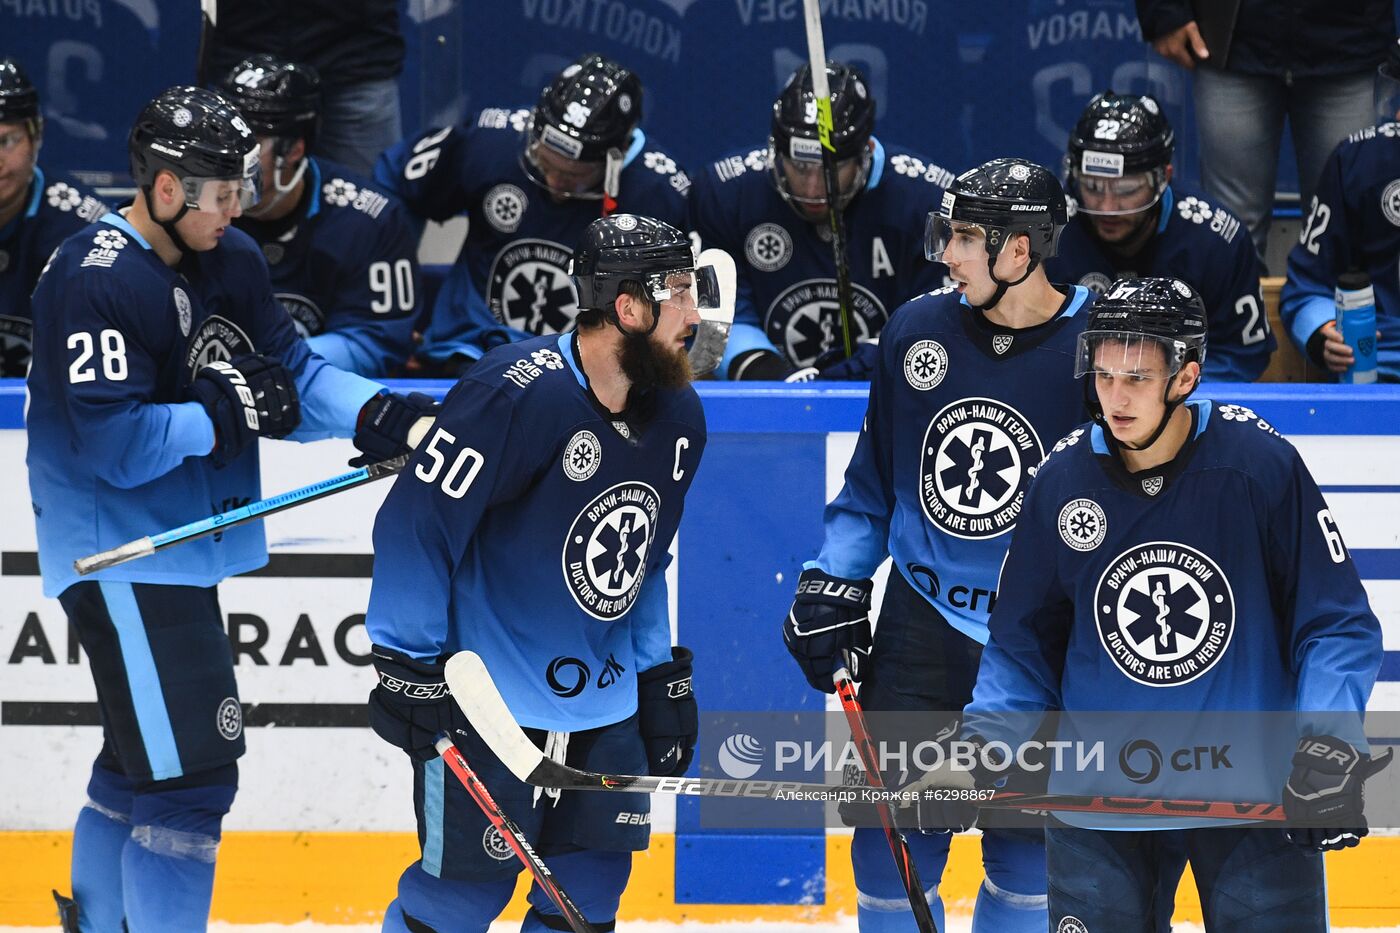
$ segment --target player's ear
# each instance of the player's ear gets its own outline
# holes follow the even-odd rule
[[[162,171],[157,174],[154,187],[157,201],[165,206],[178,205],[183,199],[183,192],[181,184],[172,172]]]
[[[1176,394],[1183,398],[1188,397],[1199,385],[1201,378],[1201,365],[1192,359],[1186,363],[1176,375]]]
[[[1174,171],[1174,166],[1169,163],[1165,168],[1164,180],[1166,184],[1170,184]]]
[[[290,147],[285,157],[285,162],[289,165],[297,165],[307,154],[307,146],[304,138],[297,138],[295,142]]]

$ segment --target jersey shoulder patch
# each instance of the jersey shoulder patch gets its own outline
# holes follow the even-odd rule
[[[769,157],[767,148],[757,148],[744,152],[731,154],[711,163],[710,170],[721,183],[731,182],[746,175],[765,174],[769,167]]]
[[[1283,437],[1272,425],[1250,408],[1242,405],[1227,403],[1216,406],[1214,410],[1222,423],[1237,427],[1244,427],[1280,438]]]
[[[1195,194],[1184,194],[1176,199],[1173,209],[1177,222],[1202,226],[1211,230],[1227,243],[1232,243],[1242,228],[1242,222],[1221,205],[1209,203],[1203,196]]]
[[[1087,449],[1090,444],[1090,433],[1093,428],[1093,423],[1086,423],[1075,428],[1049,448],[1039,464],[1030,471],[1033,476],[1038,476],[1053,465],[1056,472],[1060,469],[1059,465],[1068,461],[1075,455],[1067,452],[1082,448]]]
[[[56,181],[48,184],[44,192],[44,200],[48,207],[62,214],[69,214],[87,222],[94,222],[105,213],[107,208],[101,201],[65,181]]]
[[[480,112],[474,125],[478,128],[492,130],[507,130],[513,132],[523,132],[528,125],[531,112],[528,108],[486,108]]]
[[[919,180],[947,189],[956,178],[955,174],[947,169],[920,156],[904,151],[897,151],[887,157],[888,165],[894,177],[904,177],[914,180]]]
[[[372,219],[377,219],[390,202],[387,196],[372,188],[365,181],[330,175],[323,180],[321,193],[323,201],[329,208],[337,209],[346,208],[362,213]]]
[[[691,186],[691,180],[688,175],[671,155],[659,148],[647,148],[639,155],[634,163],[662,178],[677,193],[683,197],[688,196]]]

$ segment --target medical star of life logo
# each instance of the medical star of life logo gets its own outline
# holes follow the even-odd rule
[[[1011,406],[989,398],[964,398],[945,407],[930,421],[920,455],[920,497],[925,515],[934,524],[955,537],[982,540],[1002,534],[1013,528],[1034,469],[1043,458],[1043,447],[1029,421]]]
[[[778,224],[765,222],[757,225],[748,234],[745,241],[745,255],[751,265],[758,271],[771,272],[779,270],[787,264],[793,253],[793,244],[791,236],[785,228]]]
[[[570,528],[563,547],[562,568],[566,584],[580,608],[600,621],[611,622],[625,614],[634,602],[643,583],[660,513],[660,496],[650,485],[634,481],[615,485],[592,500],[578,515]]]
[[[1106,516],[1103,510],[1095,501],[1083,497],[1071,501],[1064,506],[1058,516],[1057,527],[1064,544],[1077,551],[1086,552],[1097,548],[1102,542],[1106,534],[1107,525]]]
[[[904,364],[904,373],[907,381],[912,388],[919,391],[927,391],[941,383],[948,371],[948,355],[946,350],[938,341],[928,340],[920,340],[911,345],[905,355]]]
[[[786,353],[789,360],[798,367],[810,366],[822,354],[843,344],[840,308],[835,280],[809,279],[794,284],[779,294],[768,309],[764,323],[765,332],[774,345]],[[853,340],[867,340],[879,333],[888,316],[883,306],[875,296],[862,286],[851,283],[851,319]]]
[[[254,352],[253,344],[245,332],[234,323],[219,315],[213,315],[203,321],[191,338],[186,350],[185,359],[188,373],[191,378],[198,369],[212,362],[229,360],[236,356]]]
[[[488,274],[487,300],[496,319],[511,327],[538,335],[560,333],[572,329],[578,310],[577,294],[568,272],[572,252],[559,244],[540,239],[522,239],[511,243],[497,255]]]
[[[582,482],[592,477],[600,464],[602,451],[600,442],[594,432],[583,430],[576,433],[566,445],[562,461],[564,472],[569,479],[576,482]]]
[[[330,181],[323,186],[323,195],[327,202],[336,206],[343,207],[353,202],[359,195],[359,190],[355,184],[343,179],[337,178]]]
[[[1151,687],[1171,687],[1191,682],[1213,668],[1228,648],[1235,625],[1235,611],[1231,586],[1216,562],[1199,550],[1173,542],[1151,542],[1130,547],[1107,565],[1095,589],[1094,615],[1102,646],[1118,668],[1130,679]]]
[[[489,224],[494,228],[504,233],[511,233],[518,229],[528,204],[528,198],[521,188],[512,184],[499,184],[489,190],[483,199],[483,212]]]
[[[25,377],[32,354],[32,324],[29,320],[9,315],[0,315],[0,376],[9,377]]]
[[[78,191],[63,181],[50,186],[46,191],[46,200],[49,205],[63,212],[70,212],[81,203],[82,197]]]

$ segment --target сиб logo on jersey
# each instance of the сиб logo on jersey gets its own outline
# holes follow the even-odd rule
[[[966,398],[950,404],[933,417],[926,433],[920,459],[920,497],[925,516],[939,528],[957,537],[967,539],[991,538],[1010,530],[1018,518],[1032,470],[1043,459],[1043,447],[1028,419],[1003,402],[985,398]]]
[[[764,324],[767,336],[797,367],[810,366],[822,353],[842,345],[843,340],[840,309],[834,280],[810,279],[792,285],[780,294],[769,307]],[[874,294],[852,282],[851,322],[853,329],[853,339],[869,339],[879,332],[888,315]]]
[[[219,315],[212,315],[203,321],[191,338],[186,351],[185,362],[191,376],[200,368],[212,362],[229,360],[236,356],[254,352],[253,344],[244,331],[232,322]]]
[[[575,600],[584,611],[601,621],[613,621],[627,612],[642,586],[660,511],[660,496],[650,485],[638,482],[625,482],[612,487],[593,499],[574,520],[564,543],[562,562],[565,580]]]
[[[1229,645],[1235,625],[1235,612],[1231,584],[1212,559],[1196,549],[1172,542],[1149,542],[1124,551],[1107,566],[1095,589],[1094,612],[1101,643],[1116,665],[1131,679],[1146,686],[1167,687],[1185,684],[1201,676],[1218,662]]]
[[[28,320],[13,316],[0,315],[0,375],[21,377],[25,375],[32,353],[32,323]]]
[[[325,316],[315,302],[304,296],[292,293],[277,292],[275,296],[288,313],[299,335],[304,338],[319,334],[324,330]]]
[[[512,242],[496,256],[488,276],[488,302],[495,317],[504,324],[534,334],[561,333],[571,328],[578,313],[577,293],[567,272],[571,258],[571,251],[559,244],[539,239],[525,239]]]
[[[511,233],[518,229],[529,201],[523,190],[515,185],[506,183],[497,185],[489,190],[483,199],[483,212],[489,224],[494,228],[504,233]]]

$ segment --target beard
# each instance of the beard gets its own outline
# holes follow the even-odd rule
[[[628,398],[628,411],[645,411],[654,401],[654,389],[676,390],[689,385],[694,378],[685,348],[672,348],[661,343],[652,335],[627,335],[617,353],[620,367],[631,383]]]

